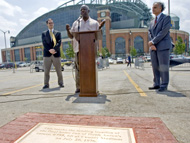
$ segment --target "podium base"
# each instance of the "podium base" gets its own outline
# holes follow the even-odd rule
[[[81,93],[80,92],[79,97],[97,97],[98,95],[98,93]]]

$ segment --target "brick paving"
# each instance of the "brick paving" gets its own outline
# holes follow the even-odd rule
[[[133,128],[134,130],[137,143],[177,143],[177,141],[165,125],[161,120],[160,118],[130,117],[117,117],[103,116],[81,115],[72,115],[52,114],[30,113],[25,113],[27,114],[21,116],[0,128],[0,143],[12,143],[37,124],[40,123],[53,123],[77,125],[97,126],[114,127],[129,128]]]

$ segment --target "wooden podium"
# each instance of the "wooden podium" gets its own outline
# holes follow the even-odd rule
[[[75,40],[76,39],[79,43],[79,61],[80,79],[80,92],[79,96],[82,97],[97,97],[98,93],[98,77],[96,61],[97,53],[97,41],[96,40],[101,38],[101,31],[89,31],[85,32],[78,32],[74,33]]]

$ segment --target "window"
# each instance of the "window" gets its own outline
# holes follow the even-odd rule
[[[142,37],[138,36],[134,39],[134,47],[136,50],[138,55],[142,55],[144,52],[144,42]]]
[[[115,42],[115,53],[116,57],[120,57],[125,58],[126,56],[126,50],[125,46],[126,48],[125,43],[125,39],[121,37],[120,37],[116,39]]]

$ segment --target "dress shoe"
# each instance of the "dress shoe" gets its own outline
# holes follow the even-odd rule
[[[63,84],[59,84],[60,89],[61,88],[64,88],[64,85]]]
[[[49,85],[45,85],[44,84],[43,89],[49,88]]]
[[[80,91],[80,89],[76,89],[75,93],[79,93]]]
[[[161,87],[157,90],[160,92],[166,91],[167,89],[167,87]]]
[[[153,90],[158,89],[161,87],[159,86],[152,86],[154,87],[149,87],[149,90]]]

